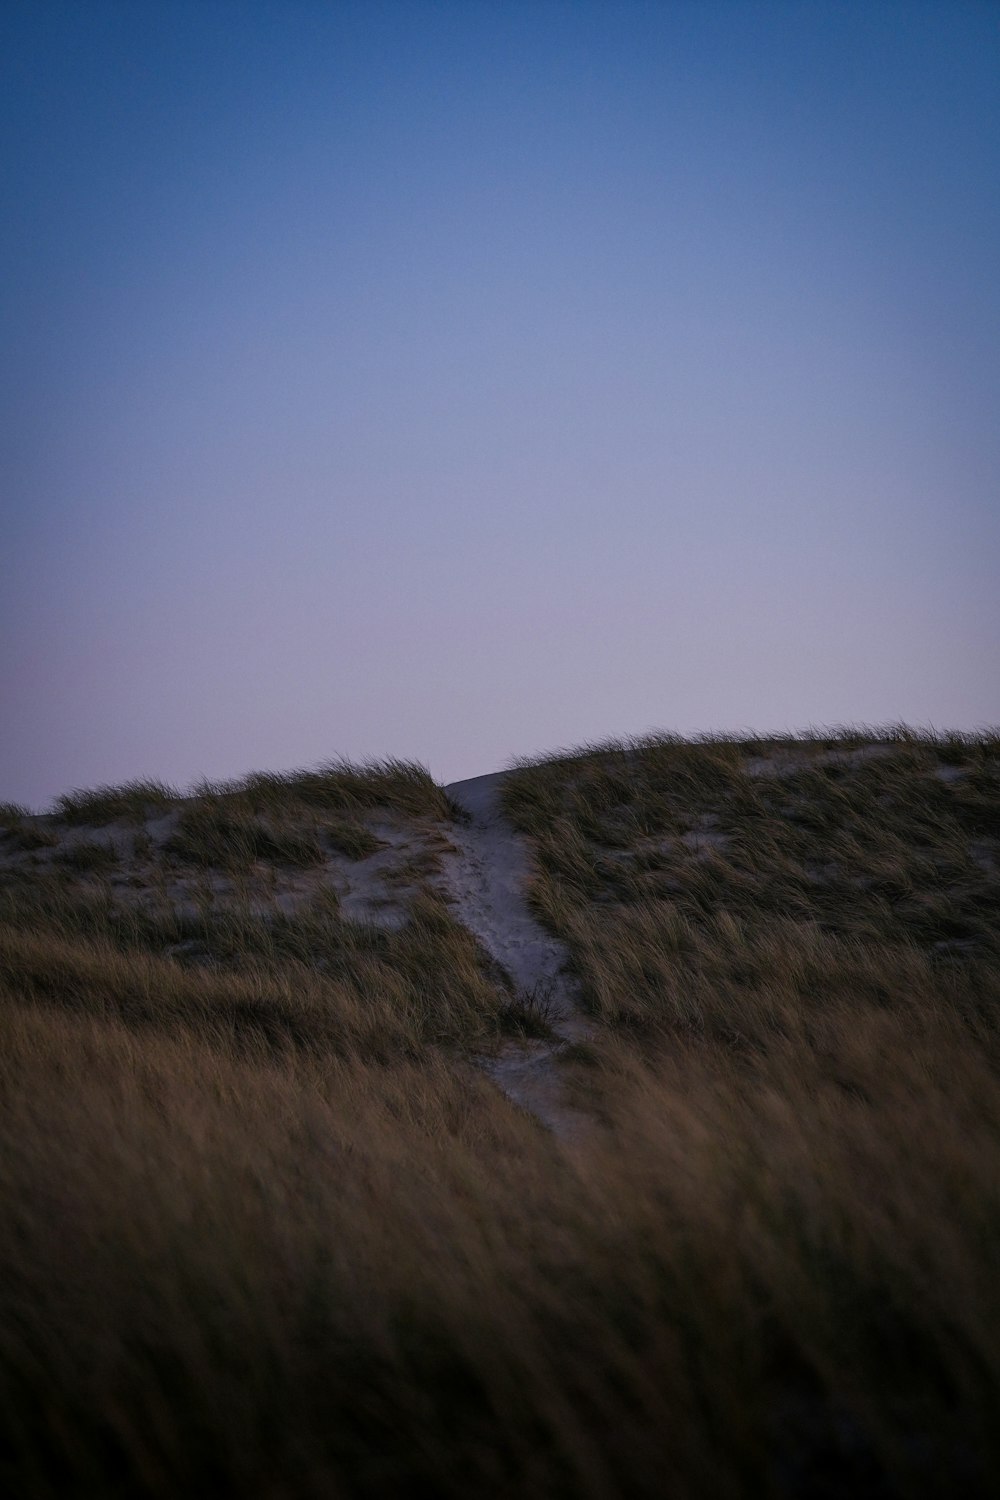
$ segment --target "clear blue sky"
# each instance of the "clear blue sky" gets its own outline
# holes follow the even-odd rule
[[[5,3],[0,21],[3,548],[1,796],[40,805],[64,788],[151,773],[175,782],[306,763],[338,753],[417,756],[444,780],[492,770],[513,754],[657,726],[685,730],[899,719],[965,728],[1000,719],[997,584],[1000,568],[1000,6],[990,3],[558,3],[253,3]]]

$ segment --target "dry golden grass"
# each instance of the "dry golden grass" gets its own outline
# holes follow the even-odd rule
[[[604,1124],[570,1152],[507,1103],[470,1064],[512,1020],[477,946],[427,886],[398,932],[343,921],[333,892],[319,893],[290,915],[229,897],[187,914],[169,899],[127,901],[119,887],[32,850],[8,859],[0,890],[0,1479],[17,1496],[563,1497],[987,1497],[1000,1474],[996,1416],[1000,1355],[1000,1086],[998,1082],[997,739],[923,739],[898,731],[782,741],[629,744],[520,768],[507,785],[507,806],[538,849],[537,911],[569,944],[588,1008],[604,1023],[577,1059],[582,1101]],[[307,837],[320,819],[380,807],[348,777],[351,802],[305,804],[269,787],[266,804],[222,796],[226,813]],[[447,802],[403,776],[394,806],[446,838]],[[166,852],[146,846],[128,859],[170,863]]]

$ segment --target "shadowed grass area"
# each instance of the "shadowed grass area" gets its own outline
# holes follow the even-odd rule
[[[15,850],[21,852],[27,852],[54,847],[58,842],[58,836],[51,830],[26,815],[24,818],[12,818],[0,827],[0,849]]]
[[[105,841],[93,840],[82,840],[59,848],[55,857],[60,864],[79,873],[104,874],[118,867],[121,861],[119,853],[114,846]]]
[[[31,816],[30,811],[27,807],[21,804],[9,801],[0,801],[0,831],[22,824],[23,820]]]

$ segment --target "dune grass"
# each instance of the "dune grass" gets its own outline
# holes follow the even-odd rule
[[[183,1032],[199,1043],[207,1037],[243,1038],[249,1048],[356,1054],[364,1060],[420,1055],[429,1044],[488,1048],[497,1033],[503,1001],[471,936],[453,921],[444,903],[430,891],[414,898],[407,924],[398,931],[342,920],[334,891],[323,888],[289,916],[277,909],[264,916],[239,899],[185,914],[166,898],[161,906],[123,904],[109,888],[76,889],[43,875],[0,892],[3,946],[0,973],[10,991],[30,1001],[117,1017],[144,1032]]]
[[[335,851],[355,860],[363,860],[378,852],[381,846],[380,840],[357,818],[326,816],[322,819],[322,835]]]
[[[58,837],[52,830],[41,825],[28,815],[11,818],[0,826],[0,850],[11,850],[19,852],[30,852],[55,847],[59,842]]]
[[[923,947],[997,951],[996,907],[1000,893],[1000,744],[992,735],[967,741],[960,757],[957,737],[870,740],[861,748],[845,735],[842,740],[683,743],[664,739],[588,751],[579,756],[519,768],[505,787],[505,804],[516,825],[536,839],[543,880],[536,895],[539,902],[632,907],[645,901],[667,901],[673,922],[700,923],[717,910],[758,924],[766,917],[788,916],[860,940],[912,941]]]
[[[798,737],[626,742],[519,767],[506,786],[506,805],[537,851],[536,910],[568,942],[586,1005],[601,1023],[575,1070],[594,1133],[569,1151],[505,1100],[470,1063],[504,1034],[545,1035],[545,995],[510,995],[428,883],[399,931],[343,921],[333,890],[320,890],[291,915],[232,898],[189,912],[170,899],[133,901],[58,864],[0,871],[0,1474],[16,1495],[439,1496],[823,1500],[993,1495],[1000,1470],[995,1398],[1000,1375],[1000,988],[996,737],[923,736],[897,730]],[[249,799],[246,786],[222,811],[303,833],[372,804]],[[416,821],[448,818],[447,803],[396,782]]]
[[[31,816],[30,811],[26,805],[10,801],[0,801],[0,831],[21,824],[23,820]]]
[[[61,865],[77,872],[104,875],[120,866],[121,857],[117,849],[105,840],[79,840],[65,845],[58,848],[54,857]]]
[[[808,1430],[820,1411],[844,1413],[855,1451],[836,1484],[850,1487],[869,1463],[879,1493],[945,1494],[958,1480],[976,1490],[998,1471],[990,1416],[1000,1367],[1000,1301],[990,1267],[1000,1244],[1000,747],[996,734],[936,736],[896,731],[766,739],[711,737],[697,744],[661,737],[572,752],[518,768],[504,788],[510,817],[535,841],[539,870],[532,897],[539,915],[569,945],[587,1006],[603,1024],[590,1051],[590,1087],[617,1139],[658,1143],[673,1175],[690,1184],[685,1224],[719,1213],[727,1180],[733,1196],[716,1223],[720,1235],[738,1235],[801,1389],[774,1396]],[[766,1349],[768,1319],[740,1304],[735,1322]],[[818,1458],[799,1455],[787,1481],[811,1494]],[[937,1465],[918,1475],[918,1454]]]
[[[182,809],[175,828],[165,845],[166,852],[182,862],[206,868],[230,872],[243,870],[260,861],[303,867],[322,864],[325,854],[315,829],[283,825],[227,806],[223,799],[204,797]]]
[[[444,793],[421,764],[393,758],[356,763],[336,758],[312,768],[285,772],[256,772],[227,781],[202,780],[192,789],[191,796],[213,802],[224,801],[233,812],[274,813],[305,807],[345,813],[382,809],[413,817],[450,818],[454,812]],[[53,813],[59,820],[74,825],[102,826],[113,821],[140,822],[179,803],[185,794],[153,778],[140,778],[126,783],[74,790],[55,798]],[[3,804],[11,821],[25,815],[19,804]]]
[[[314,768],[280,773],[253,773],[234,781],[201,784],[195,792],[222,797],[258,813],[305,808],[348,814],[379,809],[414,818],[444,819],[453,815],[447,798],[425,767],[417,763],[389,758],[359,763],[333,759]]]
[[[177,800],[180,794],[174,789],[155,779],[137,779],[117,786],[106,785],[90,789],[76,789],[58,797],[53,806],[53,813],[58,819],[71,825],[103,826],[119,819],[127,822],[140,823],[150,816],[165,810]]]

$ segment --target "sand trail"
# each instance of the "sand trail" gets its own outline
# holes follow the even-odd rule
[[[455,914],[511,979],[519,995],[543,998],[553,1038],[505,1043],[495,1057],[482,1060],[482,1066],[509,1097],[564,1140],[574,1140],[591,1122],[568,1103],[560,1061],[568,1046],[588,1039],[593,1027],[580,1010],[577,984],[567,971],[568,949],[543,929],[529,908],[526,892],[532,869],[527,845],[501,811],[500,794],[504,771],[448,785],[445,792],[469,815],[468,823],[455,825],[449,834],[456,851],[443,858],[442,880]]]

